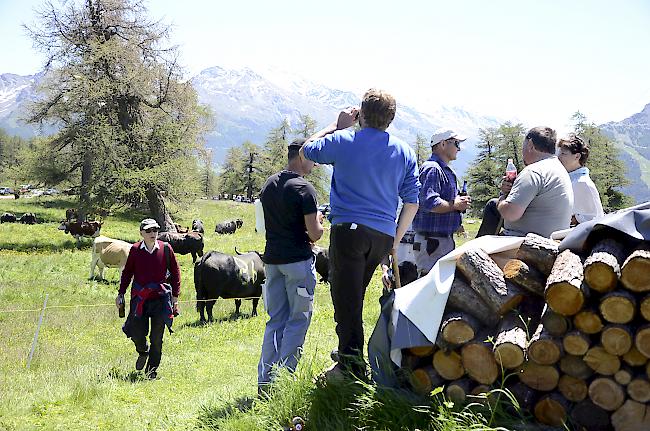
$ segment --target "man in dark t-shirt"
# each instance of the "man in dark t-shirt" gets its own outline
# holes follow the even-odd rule
[[[292,373],[297,365],[310,321],[313,308],[313,299],[316,282],[316,274],[311,244],[323,236],[322,215],[318,212],[315,189],[303,176],[309,174],[315,165],[311,161],[299,158],[299,151],[305,140],[301,139],[292,142],[288,148],[288,164],[286,169],[269,177],[261,190],[260,198],[263,207],[266,233],[266,245],[264,256],[266,280],[262,290],[265,308],[269,316],[263,339],[261,356],[258,368],[258,391],[263,392],[272,381],[273,367],[285,367]]]

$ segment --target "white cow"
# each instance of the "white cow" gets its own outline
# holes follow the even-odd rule
[[[119,268],[121,272],[124,268],[132,244],[121,240],[113,239],[104,236],[100,236],[94,239],[92,250],[92,257],[90,267],[90,279],[94,278],[94,269],[96,265],[100,268],[100,278],[104,280],[104,271],[106,267]]]

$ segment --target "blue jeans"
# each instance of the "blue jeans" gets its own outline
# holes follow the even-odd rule
[[[287,264],[274,265],[270,264],[265,265],[266,280],[263,286],[263,298],[266,311],[269,315],[263,339],[261,357],[258,366],[258,385],[262,386],[271,383],[273,366],[285,367],[291,372],[295,371],[310,322],[313,309],[313,300],[316,283],[316,275],[314,258],[303,261]]]

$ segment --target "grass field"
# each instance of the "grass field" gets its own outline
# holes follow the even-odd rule
[[[33,212],[44,222],[38,225],[0,224],[0,430],[54,429],[149,430],[169,429],[278,430],[296,414],[310,418],[310,429],[327,430],[374,429],[463,429],[479,426],[485,429],[490,416],[451,408],[435,398],[422,398],[400,392],[382,390],[357,382],[330,387],[314,384],[313,378],[330,364],[329,351],[336,346],[332,307],[327,284],[317,285],[314,313],[300,367],[294,376],[283,374],[269,400],[256,398],[256,369],[266,317],[262,308],[258,317],[250,317],[251,304],[245,300],[242,316],[234,316],[234,301],[219,300],[215,308],[215,324],[200,326],[194,307],[193,267],[190,255],[180,256],[182,276],[181,314],[174,322],[174,334],[166,334],[158,380],[150,381],[133,372],[136,355],[131,341],[124,336],[114,303],[119,277],[117,269],[106,269],[107,282],[88,280],[91,239],[85,239],[80,247],[57,227],[71,201],[65,199],[46,198],[38,199],[0,200],[0,212]],[[255,233],[253,205],[200,200],[176,215],[176,221],[188,226],[193,218],[202,218],[206,227],[205,250],[233,251],[263,250],[264,238]],[[106,219],[101,234],[133,242],[139,239],[138,221],[147,214],[119,212]],[[380,283],[378,270],[367,291],[364,315],[365,336],[370,336],[379,312]],[[240,216],[245,224],[235,235],[217,236],[213,231],[216,222]],[[47,308],[30,368],[27,361],[42,305],[47,294]],[[466,225],[470,238],[479,224]],[[326,237],[320,245],[328,246]]]

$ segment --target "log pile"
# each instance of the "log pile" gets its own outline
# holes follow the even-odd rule
[[[650,245],[646,242],[632,245],[613,238],[603,239],[582,255],[566,250],[559,252],[557,242],[529,233],[513,259],[499,265],[481,250],[468,250],[458,258],[456,274],[435,346],[403,349],[403,366],[411,370],[410,381],[414,389],[424,394],[443,384],[445,396],[457,404],[467,402],[469,397],[506,385],[520,405],[544,425],[555,427],[567,426],[583,430],[614,429],[618,431],[650,429],[650,265]]]

